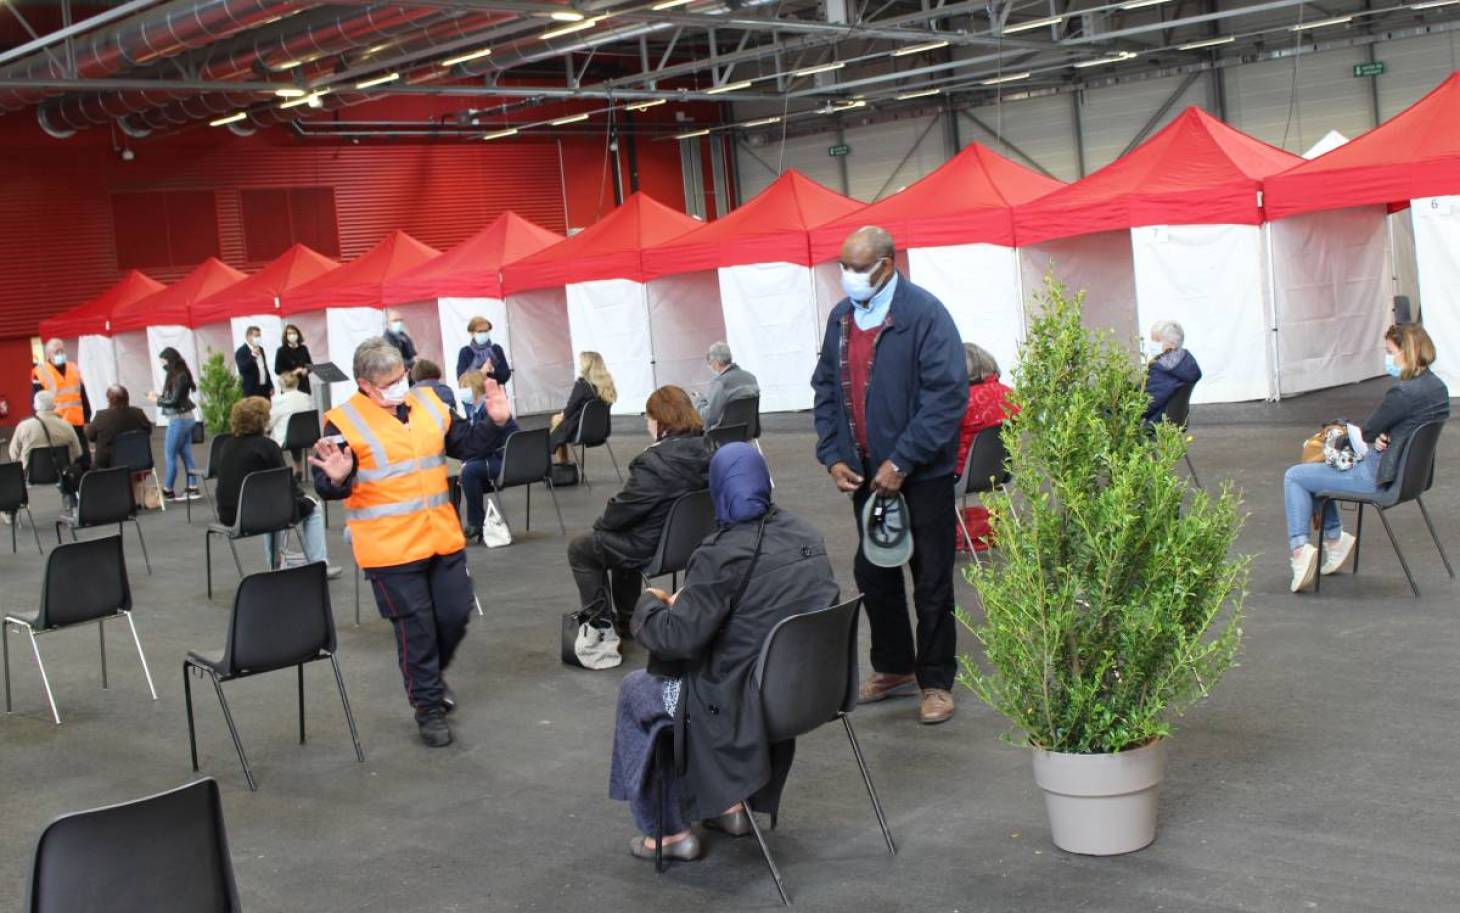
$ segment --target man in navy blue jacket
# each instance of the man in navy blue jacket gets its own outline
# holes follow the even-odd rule
[[[862,505],[874,494],[901,494],[907,505],[913,542],[912,573],[917,626],[916,641],[909,622],[902,570],[871,565],[859,547],[854,568],[871,629],[871,660],[875,673],[861,688],[860,701],[867,703],[921,690],[920,722],[941,724],[954,714],[952,690],[957,669],[953,584],[956,522],[954,480],[960,421],[966,404],[968,379],[959,332],[939,299],[897,274],[893,241],[886,230],[870,225],[854,232],[842,246],[841,267],[845,298],[831,312],[814,378],[817,455],[840,491],[851,494],[861,537]]]
[[[1146,422],[1156,422],[1161,420],[1171,399],[1177,391],[1186,386],[1193,385],[1203,377],[1198,363],[1189,351],[1184,348],[1184,331],[1180,324],[1169,320],[1156,322],[1151,329],[1149,346],[1152,356],[1148,366],[1146,389],[1151,401],[1143,417]]]

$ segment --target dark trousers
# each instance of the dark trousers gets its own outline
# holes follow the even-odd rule
[[[860,547],[862,506],[870,495],[869,487],[862,487],[853,497],[858,526],[859,546],[854,565],[854,578],[861,592],[871,631],[871,663],[876,672],[891,674],[916,673],[920,688],[952,689],[957,670],[953,580],[957,525],[952,477],[921,480],[904,484],[900,490],[907,504],[914,547],[910,565],[917,625],[915,641],[909,618],[902,568],[882,568],[867,562]]]
[[[479,530],[483,527],[485,520],[484,496],[486,492],[494,490],[493,480],[500,474],[502,453],[500,450],[485,460],[475,459],[464,462],[461,466],[460,479],[461,492],[465,502],[467,527]]]
[[[419,721],[432,710],[443,706],[442,673],[447,669],[464,635],[474,604],[471,581],[466,572],[465,550],[404,565],[365,569],[365,577],[370,580],[380,614],[393,624],[399,663],[408,699]]]
[[[620,566],[604,551],[596,533],[590,532],[575,537],[568,547],[568,558],[570,567],[580,592],[580,603],[587,617],[597,617],[612,610],[616,613],[619,628],[626,628],[634,610],[641,591],[642,579],[638,570]]]
[[[84,426],[76,425],[71,427],[73,427],[81,448],[79,457],[75,462],[82,467],[83,470],[90,470],[92,461],[91,456],[90,442],[87,439],[84,430]]]

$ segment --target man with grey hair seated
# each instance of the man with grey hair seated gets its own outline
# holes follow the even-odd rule
[[[696,405],[706,429],[714,428],[721,422],[726,404],[731,402],[758,396],[760,391],[754,375],[735,364],[729,346],[724,341],[717,341],[709,347],[706,358],[709,369],[716,376],[705,393],[698,398]]]
[[[392,623],[405,688],[423,741],[432,748],[448,745],[453,739],[444,715],[456,706],[456,697],[442,678],[465,634],[474,596],[465,558],[465,539],[450,497],[447,459],[484,459],[504,445],[512,409],[498,383],[486,378],[483,397],[489,421],[467,422],[448,409],[432,389],[423,385],[411,389],[401,351],[383,337],[363,341],[354,354],[353,366],[358,392],[325,415],[323,434],[310,458],[316,491],[322,498],[344,501],[348,534],[356,561],[371,584],[380,614]]]
[[[38,449],[43,451],[49,447],[66,447],[69,462],[78,462],[82,452],[81,445],[71,425],[56,413],[54,394],[47,390],[42,390],[34,394],[33,401],[34,414],[18,423],[9,445],[9,458],[28,468],[31,452]],[[68,509],[74,499],[74,493],[62,491]]]
[[[1184,346],[1184,330],[1178,322],[1162,319],[1152,325],[1146,345],[1149,359],[1146,389],[1151,401],[1143,417],[1146,422],[1159,422],[1172,398],[1183,387],[1193,385],[1202,378],[1202,373],[1194,357]]]

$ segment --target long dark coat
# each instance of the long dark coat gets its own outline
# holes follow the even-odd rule
[[[643,568],[654,558],[672,502],[682,495],[708,488],[709,447],[701,434],[687,434],[664,438],[637,455],[629,464],[626,486],[611,498],[594,526],[598,541],[617,567],[636,569]]]

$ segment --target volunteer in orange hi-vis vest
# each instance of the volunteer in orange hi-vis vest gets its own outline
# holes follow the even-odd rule
[[[488,420],[473,425],[456,418],[428,387],[410,388],[401,352],[379,336],[362,342],[354,354],[353,371],[359,391],[325,415],[323,434],[310,458],[316,490],[323,498],[344,501],[348,534],[358,565],[371,585],[381,615],[393,624],[405,688],[423,740],[434,748],[452,742],[445,714],[455,706],[455,696],[442,678],[465,633],[474,598],[465,558],[465,540],[449,494],[447,458],[482,459],[502,446],[512,414],[505,394],[494,382],[485,390]]]
[[[91,412],[86,399],[79,368],[68,360],[65,345],[60,338],[52,338],[45,343],[43,361],[33,366],[32,375],[32,394],[46,390],[53,395],[56,413],[73,427],[82,446],[82,456],[79,462],[84,466],[89,465],[89,448],[83,430]]]

